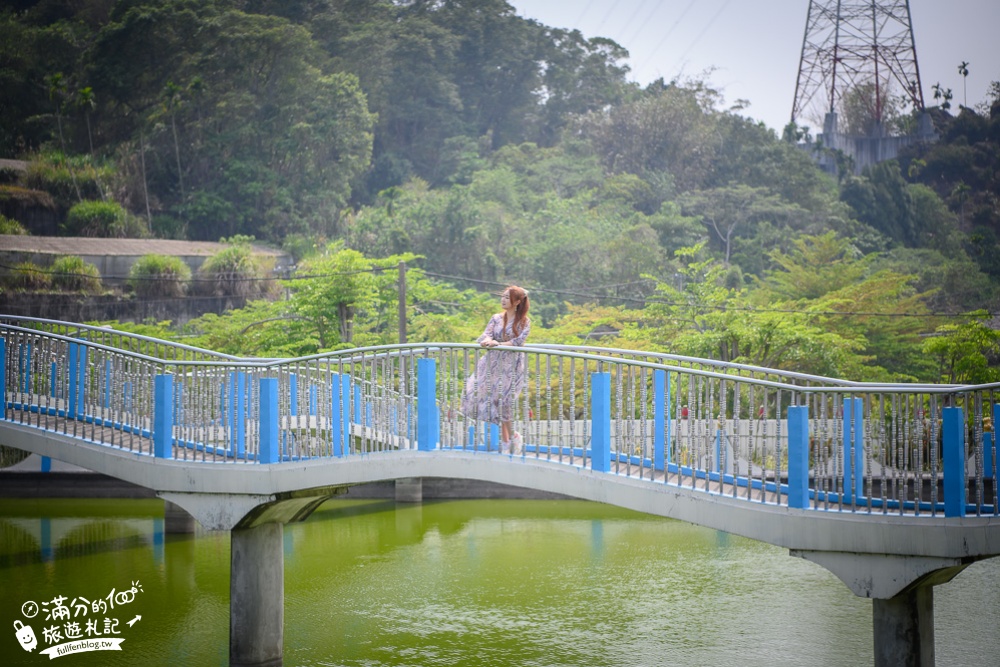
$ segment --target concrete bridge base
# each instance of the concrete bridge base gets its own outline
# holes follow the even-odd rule
[[[899,556],[880,554],[869,554],[792,550],[789,554],[812,561],[828,569],[845,583],[856,595],[873,599],[874,667],[935,667],[933,601],[933,586],[950,581],[970,563],[972,559]]]
[[[346,492],[347,486],[330,486],[276,494],[187,493],[169,492],[160,493],[172,514],[181,513],[197,519],[204,527],[213,530],[229,530],[231,538],[230,607],[230,667],[280,667],[283,663],[283,619],[284,613],[283,556],[283,524],[302,521],[330,497]]]
[[[230,636],[230,667],[280,667],[283,663],[283,523],[265,523],[257,527],[231,530]]]
[[[401,503],[422,503],[422,478],[402,478],[395,481],[395,501]]]
[[[933,586],[926,585],[914,588],[889,599],[873,599],[873,612],[874,667],[935,667],[933,604]]]

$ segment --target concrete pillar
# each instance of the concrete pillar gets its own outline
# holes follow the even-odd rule
[[[234,528],[231,532],[230,638],[230,667],[281,667],[283,659],[283,523],[270,522],[251,528]]]
[[[935,667],[933,607],[933,588],[929,585],[922,585],[908,590],[888,599],[873,599],[874,667]]]
[[[190,534],[195,532],[195,518],[182,508],[174,503],[169,501],[164,501],[164,529],[166,534]]]
[[[405,503],[422,503],[422,478],[400,478],[395,481],[395,498],[396,502]]]

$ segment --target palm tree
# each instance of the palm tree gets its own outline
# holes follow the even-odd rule
[[[178,173],[178,180],[182,202],[185,196],[184,191],[183,176],[180,155],[176,124],[176,113],[182,103],[182,88],[171,81],[168,81],[162,93],[162,102],[164,110],[169,114],[175,150],[175,156]]]
[[[968,66],[970,63],[964,60],[958,67],[959,74],[963,76],[963,107],[967,107],[967,100],[966,87],[967,77],[969,73]]]
[[[82,202],[82,196],[72,166],[69,161],[67,153],[62,124],[62,114],[65,104],[67,92],[67,85],[62,73],[56,73],[48,76],[48,89],[50,101],[55,101],[57,124],[62,154],[62,158],[66,161],[66,165],[70,175],[78,201]]]
[[[91,111],[96,108],[96,100],[92,88],[88,86],[77,91],[75,103],[77,108],[83,110],[85,117],[87,128],[90,154],[93,156],[93,146],[90,116]]]

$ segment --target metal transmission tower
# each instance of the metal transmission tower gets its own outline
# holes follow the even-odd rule
[[[866,114],[881,129],[888,103],[895,99],[904,98],[917,111],[924,110],[923,97],[915,48],[908,0],[810,0],[791,119],[795,123],[806,114],[836,114],[848,94],[864,102]],[[836,131],[836,115],[823,122],[827,129]],[[832,119],[834,127],[828,127]]]

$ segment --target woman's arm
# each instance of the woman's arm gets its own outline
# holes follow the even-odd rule
[[[497,328],[498,330],[499,315],[497,314],[491,317],[486,326],[483,334],[476,339],[476,342],[482,345],[488,346],[500,344],[495,340]]]
[[[519,334],[509,341],[508,342],[500,343],[501,345],[518,346],[523,346],[530,332],[530,320],[525,319],[524,325]]]

